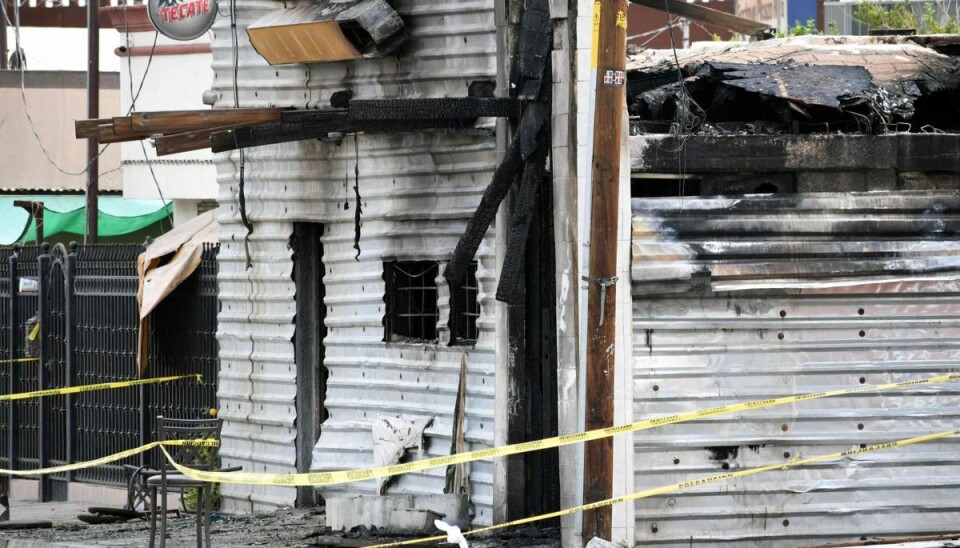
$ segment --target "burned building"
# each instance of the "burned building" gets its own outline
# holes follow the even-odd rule
[[[631,59],[630,86],[633,242],[632,261],[635,416],[688,411],[717,405],[926,377],[957,370],[958,275],[956,214],[958,206],[957,60],[951,39],[940,37],[807,37],[747,44],[707,45],[689,50],[644,52]],[[636,541],[685,547],[692,540],[715,545],[798,545],[947,531],[955,526],[950,492],[959,474],[954,439],[743,480],[637,501]],[[956,426],[956,386],[940,385],[803,403],[705,420],[636,435],[637,490],[708,473],[743,469],[890,441]]]
[[[592,2],[321,1],[299,9],[261,0],[236,0],[214,27],[215,110],[185,117],[198,125],[150,133],[150,114],[90,125],[100,136],[120,139],[151,135],[162,153],[209,146],[215,151],[220,192],[220,406],[223,464],[256,473],[285,474],[359,469],[582,432],[601,406],[618,426],[717,406],[926,378],[957,371],[960,279],[957,256],[957,69],[951,37],[820,37],[723,44],[634,54],[625,72],[601,67],[594,54]],[[250,512],[327,500],[329,516],[368,519],[392,496],[465,500],[455,511],[462,526],[498,523],[591,502],[583,477],[593,475],[617,497],[643,492],[637,500],[617,499],[608,519],[612,539],[647,545],[776,546],[946,532],[954,528],[952,492],[960,476],[955,437],[879,453],[859,449],[956,427],[956,387],[942,383],[907,386],[703,416],[612,436],[609,454],[590,461],[579,444],[341,485],[294,488],[291,480],[222,484],[225,511]],[[592,120],[603,85],[622,89],[626,75],[627,104],[606,105],[607,120],[629,120],[629,137]],[[587,519],[577,511],[559,519],[565,546],[580,546]],[[770,28],[726,14],[715,15],[751,37],[767,37]],[[593,276],[587,262],[600,247],[615,275]],[[330,38],[331,49],[295,39],[302,25]],[[799,459],[840,451],[842,457],[784,469]],[[664,7],[702,15],[703,6],[670,0]],[[381,33],[366,9],[392,10]],[[592,401],[590,378],[599,378],[612,392]],[[763,465],[768,474],[749,478],[730,474]],[[627,30],[623,12],[608,14],[611,27]],[[605,318],[612,340],[593,336]],[[670,493],[644,490],[680,482]],[[236,29],[252,27],[255,45]],[[609,184],[595,193],[591,177]],[[600,353],[605,367],[587,366]],[[591,241],[602,226],[604,242]]]

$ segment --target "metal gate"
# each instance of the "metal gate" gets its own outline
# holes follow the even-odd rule
[[[64,245],[55,245],[50,254],[43,254],[38,258],[39,268],[38,284],[40,329],[38,333],[40,342],[40,361],[32,363],[37,369],[40,385],[43,390],[73,386],[71,373],[72,326],[70,320],[70,302],[72,298],[70,263],[76,256],[69,255]],[[40,443],[40,467],[59,466],[72,462],[71,443],[72,433],[67,425],[72,423],[71,410],[72,396],[59,395],[40,399],[39,435]],[[70,477],[65,473],[42,476],[40,486],[41,500],[67,501],[67,483]]]
[[[136,359],[139,326],[136,259],[143,250],[141,244],[44,246],[0,248],[0,355],[3,359],[40,358],[36,361],[5,363],[0,370],[0,392],[9,393],[138,379]],[[201,373],[204,383],[163,384],[12,401],[0,406],[0,463],[13,469],[32,469],[90,460],[147,443],[155,439],[155,417],[159,414],[169,417],[206,418],[215,407],[218,368],[216,256],[218,247],[205,247],[200,268],[153,312],[150,324],[150,347],[147,377]],[[144,454],[119,462],[66,474],[43,476],[39,486],[41,500],[67,500],[69,482],[76,481],[122,486],[128,478],[123,464],[159,464],[162,454]]]

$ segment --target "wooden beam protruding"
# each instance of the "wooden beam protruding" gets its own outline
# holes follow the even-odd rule
[[[155,139],[156,152],[158,156],[162,156],[191,151],[209,148],[212,146],[211,139],[212,134],[231,130],[244,126],[240,125],[230,125],[207,129],[203,129],[190,132],[179,133],[170,135],[157,136]]]
[[[231,125],[253,125],[279,122],[282,110],[278,108],[242,108],[238,109],[219,109],[196,111],[134,112],[130,117],[132,129],[146,132],[150,134],[160,133],[165,134],[182,133]]]
[[[97,138],[99,135],[99,126],[112,123],[112,119],[91,119],[89,120],[75,120],[75,135],[77,139]]]

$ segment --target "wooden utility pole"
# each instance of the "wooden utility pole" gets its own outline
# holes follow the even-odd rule
[[[622,122],[625,109],[627,0],[596,0],[594,6],[593,37],[593,69],[597,71],[592,174],[592,204],[586,337],[586,430],[613,426],[615,364],[617,236],[618,220]],[[607,438],[586,443],[584,447],[584,504],[612,498],[613,458],[613,439]],[[612,510],[609,506],[583,513],[583,544],[595,537],[611,540]]]
[[[5,20],[0,20],[0,70],[7,70],[7,28]],[[8,0],[0,0],[0,2],[5,2]]]
[[[87,0],[87,28],[88,50],[87,93],[87,118],[96,120],[99,116],[99,93],[100,89],[99,70],[99,0]],[[86,218],[86,228],[85,243],[92,244],[98,241],[98,203],[99,183],[98,140],[93,138],[88,140],[87,147],[87,176],[85,208]]]

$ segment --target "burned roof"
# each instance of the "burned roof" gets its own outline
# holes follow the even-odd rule
[[[952,97],[960,86],[958,58],[949,54],[957,45],[944,37],[863,37],[809,36],[749,43],[712,43],[686,50],[648,50],[632,55],[628,63],[628,100],[633,133],[707,132],[712,133],[810,133],[839,131],[877,134],[890,132],[953,131],[960,129],[960,108]]]

